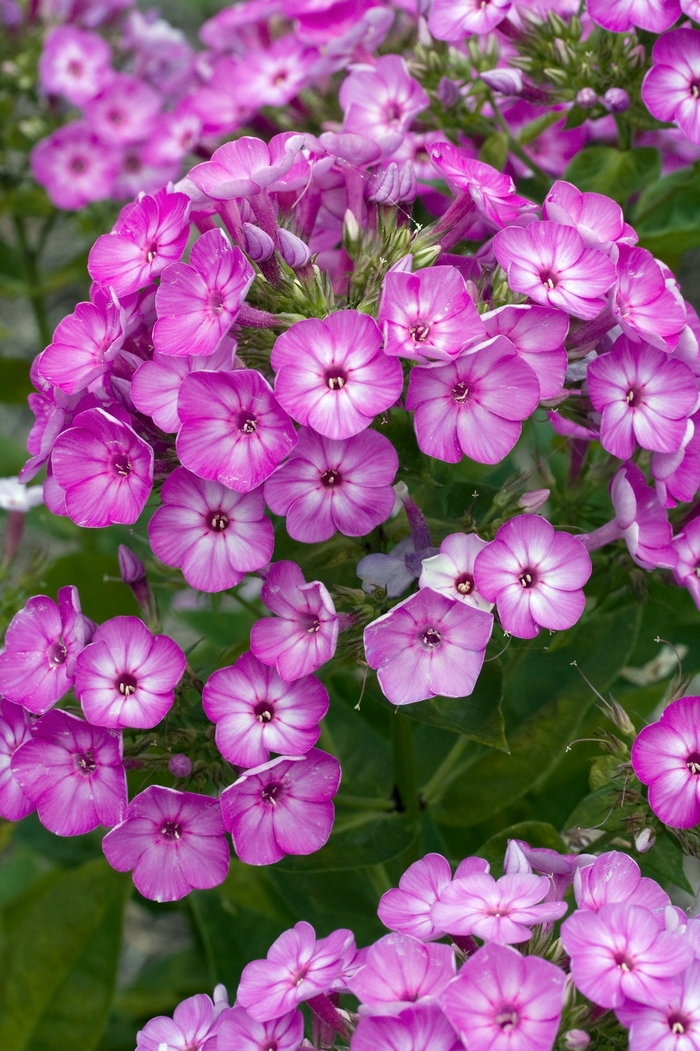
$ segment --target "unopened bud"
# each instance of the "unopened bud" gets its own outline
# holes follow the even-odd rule
[[[536,513],[546,502],[550,494],[550,489],[538,489],[522,494],[518,501],[518,507],[522,508],[526,514]]]
[[[584,87],[576,94],[576,104],[583,109],[589,109],[594,107],[598,101],[598,96],[594,89],[590,87]]]
[[[271,256],[274,251],[274,243],[272,238],[265,232],[261,230],[256,226],[245,221],[242,226],[245,248],[248,255],[253,262],[258,263],[266,261]]]
[[[645,853],[652,849],[656,841],[656,835],[653,829],[646,827],[634,836],[634,842],[636,851],[641,854]]]
[[[458,87],[455,82],[444,76],[439,81],[436,94],[439,102],[444,108],[448,109],[454,106],[460,100],[461,96]]]
[[[417,193],[417,183],[414,165],[410,160],[406,160],[398,171],[399,186],[398,193],[398,201],[410,203],[415,200]]]
[[[289,267],[293,269],[298,269],[306,265],[310,258],[311,254],[309,249],[305,242],[289,231],[280,226],[278,233],[279,250],[282,257]]]
[[[428,267],[433,265],[439,257],[442,250],[440,244],[432,245],[422,247],[413,252],[413,269],[417,270]]]
[[[124,545],[120,545],[118,549],[118,557],[120,572],[122,579],[130,588],[147,622],[152,627],[157,626],[158,615],[155,601],[148,582],[145,567],[139,558],[128,548]]]
[[[630,106],[630,98],[627,92],[621,88],[610,88],[604,95],[602,100],[605,107],[610,113],[617,114],[622,113],[628,110]]]
[[[575,1029],[567,1031],[564,1035],[564,1043],[568,1051],[585,1051],[590,1042],[590,1035],[583,1030]]]
[[[350,252],[356,248],[360,241],[361,237],[361,229],[354,212],[350,209],[346,209],[343,221],[343,242],[347,250]]]
[[[615,725],[618,730],[628,738],[633,739],[637,737],[637,731],[631,719],[623,707],[614,698],[610,697],[609,700],[602,702],[599,707],[610,721]]]
[[[523,79],[522,74],[518,69],[502,68],[497,68],[481,73],[481,79],[491,88],[498,93],[506,95],[519,95],[523,89]]]
[[[212,997],[214,1006],[213,1017],[214,1019],[218,1018],[221,1013],[229,1008],[228,993],[226,986],[220,983],[215,986]]]
[[[175,778],[183,778],[187,777],[192,773],[193,765],[189,757],[183,754],[175,754],[170,759],[168,763],[168,770]]]
[[[417,36],[418,42],[422,47],[431,48],[433,44],[433,38],[428,27],[427,21],[425,17],[421,15],[418,19],[417,30]]]

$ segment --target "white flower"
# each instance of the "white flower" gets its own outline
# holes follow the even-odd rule
[[[30,488],[19,482],[17,476],[7,478],[0,478],[0,508],[9,511],[18,511],[24,513],[43,502],[43,487],[37,486]]]

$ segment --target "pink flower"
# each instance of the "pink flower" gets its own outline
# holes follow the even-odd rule
[[[113,146],[128,145],[147,138],[155,124],[161,108],[161,97],[154,89],[140,79],[124,74],[114,74],[102,91],[87,103],[85,111],[86,119],[102,141]]]
[[[75,691],[86,718],[94,725],[115,728],[129,727],[148,729],[157,725],[166,715],[174,702],[174,690],[185,669],[186,661],[184,653],[167,635],[152,635],[144,623],[135,617],[118,616],[100,625],[96,630],[91,643],[79,655],[76,665]]]
[[[508,282],[513,290],[527,295],[537,303],[557,308],[576,317],[588,320],[596,316],[604,306],[603,296],[613,284],[617,276],[614,265],[603,252],[585,246],[583,237],[572,227],[544,221],[532,223],[525,228],[510,227],[499,232],[494,239],[493,247],[496,258],[507,274]]]
[[[531,415],[539,401],[540,387],[535,373],[517,354],[511,343],[504,336],[498,336],[474,351],[465,353],[447,365],[412,368],[405,408],[415,411],[414,425],[419,446],[426,454],[450,463],[458,463],[464,455],[481,463],[497,464],[511,451],[521,434],[521,421]]]
[[[384,332],[384,352],[423,363],[427,359],[448,361],[456,357],[464,346],[487,340],[486,331],[461,274],[453,267],[434,267],[421,270],[414,274],[391,271],[385,276],[379,310],[378,321]]]
[[[64,711],[54,710],[41,717],[32,728],[32,738],[17,749],[12,759],[12,774],[26,796],[36,805],[40,821],[50,831],[61,836],[82,835],[101,825],[115,825],[122,819],[127,802],[126,776],[122,761],[122,740],[120,732],[93,726]]]
[[[193,889],[209,889],[218,885],[226,878],[230,857],[219,801],[206,796],[176,790],[156,785],[151,785],[129,802],[123,821],[103,838],[103,850],[110,865],[118,871],[133,870],[132,877],[137,890],[145,897],[159,902],[179,900]]]
[[[431,909],[431,919],[437,927],[453,935],[474,935],[487,941],[506,945],[530,940],[532,926],[557,920],[566,913],[568,906],[560,900],[541,904],[551,888],[547,877],[524,873],[508,874],[497,880],[487,873],[476,872],[455,879],[441,890],[437,901]]]
[[[643,728],[633,743],[631,757],[635,773],[643,783],[649,786],[649,804],[653,811],[664,823],[677,828],[691,828],[700,822],[700,697],[688,696],[674,701],[665,708],[659,721]]]
[[[627,855],[619,851],[610,851],[599,856],[593,863],[577,868],[574,877],[574,892],[578,907],[596,912],[604,905],[622,902],[644,906],[656,914],[659,925],[664,927],[664,910],[670,903],[669,897],[653,879],[642,877],[638,864]]]
[[[186,377],[182,384],[178,402],[178,415],[183,423],[177,439],[177,451],[182,464],[199,477],[219,482],[226,487],[245,493],[257,488],[274,470],[296,444],[297,438],[290,418],[277,401],[270,386],[260,373],[251,369],[240,369],[229,373],[196,372]]]
[[[92,201],[104,200],[113,194],[114,183],[121,164],[121,154],[119,150],[102,143],[87,124],[81,120],[64,125],[37,143],[32,149],[30,157],[32,173],[39,185],[43,186],[55,206],[67,210],[79,210]]]
[[[143,147],[142,156],[145,163],[157,166],[178,163],[192,150],[196,147],[201,135],[201,121],[196,114],[188,112],[182,104],[171,113],[161,113],[157,127]]]
[[[340,765],[336,758],[315,748],[301,756],[281,756],[247,771],[222,794],[221,803],[224,822],[232,837],[235,851],[242,862],[253,865],[267,865],[277,862],[287,854],[306,855],[316,852],[327,842],[333,825],[334,811],[332,800],[338,789],[341,775]]]
[[[431,915],[432,905],[437,901],[442,890],[451,882],[452,876],[450,865],[441,854],[431,853],[410,865],[400,878],[398,888],[393,888],[383,894],[377,910],[379,918],[386,927],[404,934],[410,934],[425,941],[444,936],[445,932],[434,925]]]
[[[399,55],[392,54],[379,57],[372,69],[362,68],[354,70],[340,85],[339,101],[344,113],[343,129],[347,132],[358,134],[370,139],[381,147],[383,156],[389,156],[399,147],[415,116],[429,106],[429,100],[418,81],[410,76],[405,60]]]
[[[629,1051],[690,1051],[695,1048],[700,1040],[700,962],[695,960],[687,967],[680,980],[680,988],[663,1004],[653,1007],[629,1000],[616,1011],[618,1018],[629,1030]]]
[[[156,425],[167,433],[177,433],[182,425],[177,410],[179,393],[183,381],[191,372],[208,371],[212,372],[231,371],[233,367],[236,342],[226,338],[212,355],[177,357],[172,355],[155,352],[152,360],[145,361],[136,370],[131,381],[130,394],[133,402],[138,410],[151,417]]]
[[[590,576],[592,567],[589,555],[581,541],[565,532],[555,532],[550,523],[539,515],[521,515],[506,522],[499,530],[494,540],[476,557],[475,578],[477,588],[487,601],[496,602],[503,630],[521,638],[534,638],[542,627],[552,630],[563,630],[575,624],[583,613],[585,598],[582,589]]]
[[[245,495],[227,488],[216,481],[202,480],[181,466],[166,479],[161,491],[162,507],[158,509],[149,523],[149,538],[154,554],[167,565],[180,567],[189,585],[201,591],[214,592],[226,590],[239,584],[245,574],[256,571],[269,563],[273,553],[274,535],[272,524],[265,515],[262,490],[258,488]]]
[[[671,27],[681,14],[681,10],[678,0],[587,0],[587,10],[591,19],[604,28],[617,33],[627,32],[636,27],[655,33],[662,33]]]
[[[667,285],[663,271],[649,251],[624,245],[619,245],[618,272],[618,282],[611,300],[613,315],[625,334],[634,342],[644,341],[662,350],[671,350],[677,346],[680,334],[687,322],[685,305],[681,294]]]
[[[205,1051],[208,1042],[218,1032],[223,1021],[222,1014],[207,994],[197,994],[181,1002],[175,1009],[173,1017],[158,1016],[150,1020],[137,1034],[137,1051],[162,1051],[164,1045],[170,1051]],[[210,1048],[218,1046],[212,1041]]]
[[[674,574],[679,585],[687,587],[696,605],[700,609],[700,519],[696,518],[689,522],[682,532],[673,538],[672,544],[677,554],[677,562],[674,568]],[[2,666],[2,657],[0,657],[0,669]],[[0,689],[2,689],[2,681],[0,677]]]
[[[420,588],[428,587],[453,599],[457,599],[470,606],[490,612],[494,603],[487,602],[476,590],[474,578],[474,562],[479,552],[487,546],[487,542],[479,538],[477,534],[455,533],[445,538],[440,545],[440,554],[432,556],[423,560],[419,584]]]
[[[55,330],[52,342],[39,358],[38,370],[42,378],[69,395],[86,387],[95,379],[109,370],[111,362],[121,348],[125,337],[124,320],[119,305],[104,297],[100,303],[78,303],[73,312],[60,322]]]
[[[581,235],[585,243],[589,247],[602,249],[609,253],[612,244],[622,240],[637,238],[632,228],[625,223],[621,205],[604,195],[592,192],[581,192],[577,187],[565,181],[557,180],[545,198],[542,208],[542,217],[560,224],[575,227]]]
[[[314,927],[303,921],[283,933],[271,946],[265,960],[256,960],[244,966],[237,994],[237,1003],[243,1006],[256,1021],[265,1022],[286,1015],[301,1003],[329,990],[336,979],[351,962],[356,951],[353,933],[346,929],[338,929],[325,938],[316,939]]]
[[[302,1042],[304,1034],[304,1021],[302,1013],[298,1010],[294,1010],[273,1020],[262,1022],[254,1020],[242,1006],[235,1006],[224,1014],[217,1034],[216,1051],[267,1051],[270,1047],[278,1051],[297,1051]]]
[[[696,144],[700,143],[700,101],[698,96],[700,80],[700,34],[697,30],[682,28],[666,33],[655,42],[652,52],[652,67],[646,75],[642,87],[642,98],[652,115],[663,121],[675,121],[690,142]]]
[[[14,616],[6,632],[4,650],[0,655],[0,693],[8,700],[22,705],[33,713],[41,715],[54,705],[73,685],[77,656],[89,641],[94,626],[81,614],[79,597],[76,587],[66,586],[58,590],[58,605],[46,596],[41,595],[30,598],[23,609]]]
[[[275,394],[282,407],[297,421],[332,439],[348,438],[367,428],[375,416],[391,407],[402,393],[403,377],[400,361],[382,354],[380,329],[371,317],[353,310],[342,310],[331,314],[322,321],[314,318],[299,321],[278,337],[272,351],[271,364],[276,373]]]
[[[644,906],[626,903],[603,905],[596,914],[587,909],[576,912],[563,923],[561,933],[562,943],[571,960],[571,973],[577,988],[597,1005],[607,1008],[619,1008],[628,999],[651,1005],[662,1003],[675,994],[679,986],[678,976],[693,958],[693,949],[680,935],[661,930],[653,913]]]
[[[380,687],[391,703],[399,705],[413,703],[439,695],[450,697],[465,697],[471,694],[483,664],[485,649],[491,635],[493,620],[491,614],[440,594],[427,586],[401,602],[365,628],[364,635],[365,654],[370,667],[377,670]]]
[[[398,466],[398,457],[390,441],[379,432],[368,429],[343,441],[337,441],[320,436],[309,428],[301,427],[299,433],[299,441],[287,460],[265,483],[265,500],[275,514],[286,515],[286,528],[291,538],[307,543],[327,540],[338,530],[348,536],[364,536],[389,517],[393,509],[395,496],[392,485]]]
[[[396,1016],[375,1016],[362,1018],[351,1040],[351,1051],[437,1051],[462,1051],[463,1045],[440,1008],[435,1004],[419,1004],[414,1007],[406,1008]]]
[[[272,752],[288,755],[302,755],[315,745],[320,733],[320,723],[328,709],[328,694],[326,688],[312,675],[290,683],[285,682],[274,669],[261,663],[252,652],[240,656],[233,666],[214,671],[204,687],[202,701],[205,713],[216,725],[216,745],[227,760],[238,766],[251,767],[266,763]]]
[[[312,673],[330,660],[336,650],[339,622],[331,596],[325,586],[319,581],[305,582],[301,569],[292,561],[279,561],[271,566],[261,593],[261,599],[277,617],[258,620],[251,629],[251,648],[257,658],[267,665],[274,666],[285,681],[290,682]]]
[[[284,106],[309,84],[314,67],[319,58],[319,53],[292,34],[288,34],[277,39],[269,47],[248,49],[240,67],[242,75],[236,91],[236,98],[239,104],[254,110],[264,106]]]
[[[48,94],[62,95],[76,106],[82,106],[99,92],[113,74],[111,67],[111,50],[105,40],[98,34],[81,30],[68,25],[53,28],[45,40],[38,67],[40,87]]]
[[[347,982],[348,988],[361,1002],[360,1014],[397,1014],[410,1003],[439,996],[455,975],[455,957],[451,946],[443,944],[426,944],[409,934],[391,933],[381,938],[369,947],[363,964]]]
[[[23,791],[12,770],[11,764],[12,758],[17,749],[31,739],[31,721],[26,711],[19,705],[14,704],[8,700],[0,700],[0,814],[5,820],[15,822],[20,820],[35,810],[35,804]]]
[[[150,494],[153,477],[153,449],[128,426],[96,407],[81,413],[74,418],[72,427],[59,435],[52,451],[52,464],[57,484],[65,491],[66,511],[76,524],[88,527],[102,527],[117,523],[132,524],[137,520]]]
[[[189,233],[189,198],[184,194],[162,190],[153,196],[147,194],[137,203],[125,207],[112,233],[100,236],[90,251],[88,259],[88,270],[93,280],[113,288],[117,296],[121,297],[137,291],[159,276],[168,264],[179,260],[186,246]]]
[[[428,20],[428,27],[431,33],[437,39],[459,44],[466,37],[474,34],[483,35],[490,33],[507,16],[512,5],[512,0],[468,0],[434,0]]]
[[[210,161],[195,166],[189,173],[189,178],[210,198],[223,201],[255,195],[281,178],[289,171],[303,142],[302,137],[283,133],[272,137],[268,144],[254,137],[244,136],[232,142],[226,143],[215,151]]]
[[[163,271],[156,297],[157,321],[153,331],[154,346],[162,353],[184,356],[192,354],[207,355],[213,353],[230,328],[243,302],[254,277],[253,267],[237,247],[232,249],[222,230],[216,229],[205,232],[192,246],[189,264],[178,262],[172,263]]]
[[[539,383],[541,399],[553,398],[561,392],[568,363],[568,359],[564,343],[570,323],[567,315],[558,310],[539,306],[522,304],[505,306],[481,315],[488,337],[503,336],[509,340],[520,358],[534,371]]]
[[[473,158],[464,149],[447,142],[439,142],[431,147],[429,154],[432,165],[450,184],[466,194],[480,215],[490,223],[502,228],[517,219],[523,211],[532,211],[535,206],[526,199],[515,194],[515,184],[510,176],[500,173],[491,166]]]
[[[462,967],[457,978],[441,996],[441,1005],[448,1018],[472,1051],[507,1051],[524,1048],[528,1051],[550,1051],[554,1043],[564,1002],[565,976],[561,969],[537,956],[524,956],[508,946],[490,944],[478,950]]]
[[[673,453],[655,453],[652,458],[650,469],[655,482],[659,501],[666,509],[676,506],[676,501],[691,502],[700,488],[700,414],[696,413],[687,421],[685,434],[680,448]]]

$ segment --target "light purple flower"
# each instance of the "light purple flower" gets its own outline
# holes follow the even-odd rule
[[[6,632],[4,650],[0,655],[0,693],[6,699],[23,706],[35,714],[41,715],[54,705],[74,683],[77,656],[89,641],[94,627],[81,613],[78,592],[74,586],[66,586],[58,590],[58,605],[45,595],[30,597],[23,609],[14,616]]]
[[[261,593],[261,599],[276,617],[260,619],[251,628],[251,648],[256,657],[265,664],[276,667],[278,672],[285,681],[290,682],[311,674],[332,658],[336,648],[339,622],[332,599],[325,585],[319,581],[306,582],[299,566],[290,561],[279,561],[271,566]]]
[[[540,385],[540,399],[554,398],[561,392],[568,362],[564,341],[568,332],[569,318],[559,310],[533,305],[522,304],[505,306],[481,315],[488,337],[505,336],[512,344],[520,358],[534,371]]]
[[[680,980],[680,989],[665,1003],[654,1008],[629,1000],[616,1011],[618,1018],[629,1030],[629,1051],[692,1051],[700,1042],[700,962],[695,960],[687,967]]]
[[[244,967],[237,995],[237,1003],[243,1006],[255,1020],[265,1022],[286,1015],[300,1004],[329,990],[342,971],[351,963],[356,951],[353,933],[346,929],[338,929],[325,938],[317,939],[313,927],[302,920],[285,932],[272,944],[265,960],[255,960]]]
[[[521,638],[534,638],[542,627],[561,631],[574,625],[583,613],[585,599],[582,589],[590,576],[592,568],[590,558],[582,542],[566,532],[556,532],[548,521],[540,516],[523,514],[506,522],[499,530],[494,540],[476,557],[475,578],[477,588],[487,601],[495,601],[504,631]]]
[[[30,159],[32,173],[39,185],[43,186],[55,206],[68,210],[79,210],[91,202],[105,199],[111,196],[122,159],[120,151],[101,142],[87,123],[83,121],[76,121],[65,125],[39,141],[32,149]]]
[[[133,870],[132,877],[137,890],[145,897],[159,902],[179,900],[193,889],[209,889],[222,883],[228,872],[230,854],[218,800],[188,792],[181,792],[157,785],[151,785],[129,802],[123,821],[102,840],[103,850],[111,866],[121,872]]]
[[[320,733],[320,723],[328,709],[328,694],[326,688],[312,675],[290,683],[285,682],[274,669],[261,663],[252,652],[240,656],[234,665],[214,671],[205,685],[202,700],[205,713],[216,725],[216,744],[223,756],[233,764],[251,768],[267,762],[271,752],[287,755],[302,755],[315,745]]]
[[[512,0],[489,0],[485,3],[481,0],[434,0],[428,20],[428,27],[431,33],[437,39],[459,44],[464,38],[474,34],[483,35],[490,33],[507,16],[512,5]]]
[[[361,1019],[351,1039],[351,1051],[436,1051],[462,1051],[463,1045],[442,1010],[435,1004],[419,1004],[414,1007],[406,1008],[396,1016],[374,1016]]]
[[[363,964],[347,982],[348,988],[361,1002],[360,1014],[397,1014],[409,1004],[438,997],[455,975],[455,958],[451,945],[425,943],[410,935],[401,933],[391,933],[381,938],[368,948]]]
[[[73,26],[63,25],[53,29],[46,38],[38,66],[40,87],[48,94],[62,95],[76,106],[81,106],[98,94],[113,74],[111,67],[111,50],[106,41],[98,34],[78,29]]]
[[[100,625],[96,630],[91,643],[79,654],[76,666],[75,690],[86,717],[93,725],[115,728],[129,727],[147,729],[154,727],[164,718],[174,702],[174,690],[185,669],[186,657],[178,645],[165,635],[153,635],[142,621],[135,617],[118,616]]]
[[[198,994],[185,1000],[176,1007],[172,1018],[165,1016],[158,1016],[150,1020],[137,1034],[137,1051],[162,1051],[164,1045],[170,1051],[205,1051],[208,1041],[218,1033],[223,1020],[222,1013],[207,994]],[[208,1046],[212,1048],[217,1046],[213,1040]]]
[[[337,440],[351,437],[368,427],[374,417],[392,406],[401,394],[403,377],[400,361],[385,355],[381,349],[381,334],[374,318],[353,310],[342,310],[331,314],[322,321],[314,318],[299,321],[278,337],[272,351],[271,364],[276,373],[275,394],[282,407],[299,423],[310,426],[321,435]]]
[[[638,864],[629,856],[619,851],[610,851],[601,855],[591,864],[577,868],[574,877],[574,892],[578,907],[596,912],[604,905],[622,902],[644,906],[654,912],[660,926],[664,927],[664,910],[670,903],[669,895],[652,879],[642,876]]]
[[[216,481],[203,480],[181,466],[166,479],[161,491],[163,506],[158,509],[149,523],[149,538],[153,552],[164,564],[180,567],[187,583],[199,591],[214,592],[226,590],[237,585],[246,573],[253,572],[269,564],[273,552],[274,536],[272,524],[264,513],[263,493],[259,488],[245,494],[238,493]]]
[[[462,967],[457,978],[441,996],[441,1005],[446,1015],[472,1051],[509,1051],[526,1048],[530,1051],[550,1051],[555,1039],[564,1002],[565,976],[561,969],[536,955],[525,956],[508,946],[490,944],[478,950]]]
[[[655,453],[652,458],[650,469],[655,482],[659,501],[665,508],[676,507],[676,501],[691,502],[700,488],[700,414],[696,413],[687,420],[685,435],[680,447],[673,453]]]
[[[412,368],[405,408],[415,411],[414,425],[419,446],[426,454],[450,463],[458,463],[464,455],[480,463],[497,464],[511,451],[521,434],[521,422],[535,410],[539,401],[540,387],[535,373],[517,354],[509,340],[502,336],[497,336],[473,352],[468,352],[446,365],[416,367]]]
[[[673,538],[672,542],[677,554],[677,561],[673,571],[679,585],[687,587],[696,605],[700,609],[700,519],[696,518],[689,522],[682,532]],[[2,659],[0,656],[0,668]]]
[[[532,211],[535,206],[525,198],[516,195],[514,182],[510,176],[501,173],[491,166],[470,156],[464,149],[447,142],[440,142],[430,147],[429,154],[432,165],[448,182],[468,196],[462,203],[467,212],[469,204],[478,211],[479,215],[495,226],[502,228],[517,219],[523,211]],[[460,203],[458,197],[455,207]]]
[[[636,241],[636,235],[630,226],[625,223],[621,205],[604,195],[592,192],[582,192],[571,183],[557,179],[542,204],[542,215],[544,219],[576,228],[588,247],[603,249],[608,254],[612,244],[622,240]]]
[[[315,748],[301,756],[282,756],[248,770],[221,794],[221,806],[225,826],[231,834],[235,851],[242,862],[253,865],[274,864],[286,855],[306,855],[316,852],[326,843],[331,833],[334,816],[333,797],[337,792],[341,776],[340,765],[335,757]]]
[[[491,635],[493,620],[492,615],[425,587],[401,602],[365,628],[364,637],[365,653],[369,666],[377,670],[380,687],[391,703],[399,705],[413,703],[440,695],[448,697],[465,697],[471,694],[483,664],[485,649]]]
[[[302,1042],[304,1034],[304,1021],[302,1013],[296,1009],[273,1020],[261,1022],[254,1020],[242,1006],[236,1006],[225,1012],[218,1030],[216,1044],[216,1051],[268,1051],[271,1047],[278,1051],[297,1051]]]
[[[696,144],[700,143],[700,101],[698,84],[700,84],[700,32],[686,27],[666,33],[655,42],[652,52],[652,67],[646,75],[642,87],[642,98],[652,115],[663,121],[675,121],[690,142]]]
[[[343,130],[361,135],[381,146],[383,156],[389,156],[399,147],[415,116],[429,106],[429,100],[418,81],[409,75],[406,61],[400,55],[390,54],[378,58],[372,69],[364,68],[355,69],[340,85],[339,101],[344,113]]]
[[[184,106],[178,106],[174,112],[160,114],[157,127],[143,146],[142,157],[146,164],[157,166],[178,163],[197,146],[201,132],[201,121],[196,114],[188,112]]]
[[[443,889],[451,882],[452,876],[450,865],[441,854],[430,853],[410,866],[399,879],[399,888],[393,888],[383,894],[377,910],[380,920],[390,929],[425,940],[442,937],[445,932],[436,926],[431,917],[431,909]]]
[[[636,27],[655,33],[662,33],[671,27],[681,14],[680,6],[678,0],[587,0],[587,10],[591,19],[604,28],[617,33],[627,32]]]
[[[474,562],[478,553],[488,544],[476,534],[455,533],[445,538],[440,545],[440,554],[424,559],[419,580],[419,588],[428,587],[451,598],[455,598],[475,608],[490,612],[494,604],[486,601],[476,589],[474,578]]]
[[[542,903],[551,888],[547,877],[524,873],[508,874],[496,880],[490,874],[477,872],[455,879],[441,890],[437,901],[431,909],[431,919],[436,927],[454,935],[474,935],[487,941],[506,945],[530,940],[532,926],[561,918],[569,908],[562,900]]]
[[[154,89],[140,79],[124,74],[114,74],[102,91],[88,102],[85,109],[85,115],[91,126],[102,141],[110,145],[119,146],[131,144],[147,138],[156,121],[161,108],[161,97]]]
[[[122,819],[127,802],[126,776],[122,761],[122,738],[119,732],[94,726],[67,712],[54,710],[41,717],[32,728],[32,738],[17,749],[12,759],[12,774],[28,798],[36,805],[40,821],[50,831],[61,836],[72,836],[84,834],[101,825],[115,825]]]
[[[679,986],[678,976],[693,958],[693,948],[679,935],[660,929],[654,914],[644,906],[625,903],[603,905],[597,913],[585,909],[576,912],[564,921],[561,931],[562,943],[571,960],[571,973],[577,988],[597,1005],[607,1008],[621,1007],[627,998],[651,1005],[662,1003],[675,993]]]
[[[319,58],[319,53],[299,39],[296,34],[286,34],[265,48],[250,48],[246,53],[240,71],[245,73],[237,87],[236,96],[238,103],[255,111],[263,106],[284,106],[309,84],[314,67]]]
[[[686,310],[682,295],[672,286],[668,286],[662,269],[651,253],[643,249],[622,244],[618,247],[619,255],[617,264],[618,280],[611,301],[614,316],[625,335],[635,342],[644,341],[664,351],[671,350],[677,346],[680,334],[687,322]]]
[[[111,362],[121,348],[125,337],[124,318],[118,305],[105,297],[99,303],[79,302],[73,312],[60,322],[55,330],[52,342],[40,356],[37,366],[40,376],[69,395],[86,387],[95,379],[109,370]]]
[[[186,377],[181,385],[178,403],[178,415],[183,423],[177,439],[177,451],[182,464],[199,477],[219,482],[230,489],[246,493],[258,487],[274,470],[296,444],[297,438],[292,422],[277,400],[270,386],[261,374],[252,369],[238,369],[228,373],[195,372]]]
[[[287,460],[265,483],[265,500],[275,514],[286,515],[286,528],[291,538],[307,543],[328,540],[337,530],[348,536],[365,536],[389,517],[393,509],[395,496],[392,485],[398,466],[398,456],[389,439],[377,431],[368,429],[345,440],[337,441],[319,435],[309,428],[301,427],[298,433],[298,443]]]
[[[24,708],[5,699],[0,701],[0,814],[5,820],[15,822],[20,820],[35,810],[35,803],[24,793],[11,768],[11,760],[18,748],[31,739],[31,721]]]
[[[237,342],[227,338],[213,354],[206,356],[195,356],[179,357],[155,352],[152,360],[145,361],[137,369],[132,378],[130,390],[131,399],[138,410],[151,417],[156,425],[167,433],[177,433],[182,425],[177,410],[179,393],[184,378],[192,372],[206,371],[217,372],[232,371]]]
[[[290,169],[303,142],[302,136],[290,136],[287,132],[272,137],[269,143],[253,137],[245,136],[224,144],[215,151],[210,161],[198,165],[190,171],[189,176],[196,186],[212,199],[224,201],[257,194],[284,176]]]
[[[664,709],[659,721],[643,728],[632,746],[632,763],[636,774],[643,783],[649,786],[649,805],[661,821],[673,827],[691,828],[700,822],[700,697],[686,696],[674,701]]]

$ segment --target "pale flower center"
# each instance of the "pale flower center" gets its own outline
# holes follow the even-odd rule
[[[342,389],[347,384],[347,375],[345,371],[338,367],[332,367],[331,369],[327,370],[325,378],[327,386],[330,390],[337,391]]]
[[[462,595],[468,595],[472,590],[474,586],[474,582],[473,577],[465,573],[455,579],[455,589]]]
[[[419,318],[411,325],[410,334],[414,342],[423,342],[427,340],[430,332],[430,327],[427,322]]]
[[[615,954],[614,959],[617,966],[620,970],[626,973],[630,973],[634,968],[634,962],[624,954],[620,953],[619,954]]]
[[[224,304],[223,297],[219,291],[211,291],[208,297],[207,308],[209,314],[215,316],[219,316],[223,309]]]
[[[505,1032],[509,1032],[518,1025],[519,1019],[519,1015],[516,1009],[511,1006],[505,1006],[495,1017],[495,1023]]]
[[[59,666],[65,663],[67,656],[67,651],[66,647],[61,640],[57,640],[49,647],[48,654],[48,660],[50,665],[55,666]]]
[[[123,673],[117,683],[117,687],[120,694],[125,697],[129,697],[136,691],[138,684],[134,676],[129,673]]]
[[[668,1018],[668,1025],[673,1035],[684,1035],[690,1026],[688,1018],[678,1013],[674,1012]]]
[[[550,291],[554,289],[558,283],[557,275],[550,270],[547,269],[540,272],[540,279],[543,285]]]
[[[274,707],[269,702],[263,701],[255,705],[254,712],[257,720],[262,724],[266,724],[272,721],[274,714]]]

